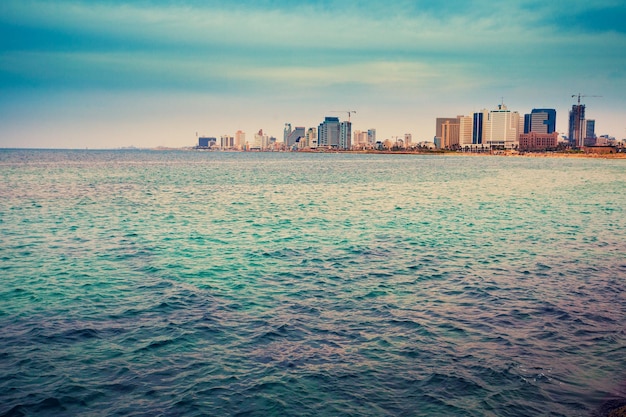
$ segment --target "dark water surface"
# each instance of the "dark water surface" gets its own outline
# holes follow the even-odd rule
[[[169,416],[424,416],[592,416],[608,401],[626,397],[626,160],[386,155],[209,153],[132,151],[54,151],[0,150],[0,415]]]

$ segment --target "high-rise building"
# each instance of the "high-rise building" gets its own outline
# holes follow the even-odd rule
[[[571,110],[569,114],[569,137],[570,146],[580,148],[584,146],[584,140],[585,136],[584,131],[586,127],[584,122],[585,118],[585,105],[573,105]]]
[[[286,146],[288,141],[288,136],[290,135],[292,131],[292,127],[290,123],[285,123],[284,130],[283,138],[283,142],[284,142]]]
[[[318,145],[317,140],[317,129],[313,127],[312,127],[307,130],[306,141],[306,146],[310,147],[311,148],[317,148]]]
[[[458,118],[456,119],[447,120],[441,124],[440,148],[445,149],[454,149],[458,148],[459,144],[459,127]]]
[[[510,111],[504,104],[500,104],[497,109],[489,111],[487,121],[485,124],[485,143],[491,148],[499,148],[510,149],[516,147],[518,143],[519,128],[521,124],[519,112]]]
[[[457,123],[457,118],[449,118],[444,117],[440,118],[436,118],[436,130],[435,137],[434,141],[438,148],[445,148],[445,144],[443,143],[442,136],[442,129],[443,131],[442,125],[447,122],[452,124]]]
[[[291,148],[305,138],[305,127],[296,127],[291,131],[291,125],[289,125],[289,132],[286,136],[284,140],[285,146],[289,149]],[[287,133],[287,130],[284,131]]]
[[[325,120],[319,125],[318,130],[318,147],[332,147],[336,148],[339,147],[340,126],[339,117],[325,117]]]
[[[585,130],[585,136],[587,139],[591,139],[595,140],[596,139],[595,128],[595,120],[593,119],[586,119],[585,124],[586,129]]]
[[[472,145],[476,146],[480,145],[482,146],[485,142],[485,124],[488,119],[488,112],[485,108],[481,112],[477,112],[473,114],[472,127]]]
[[[462,147],[471,146],[473,142],[472,143],[473,125],[473,116],[458,116],[459,126],[459,145]]]
[[[265,150],[268,146],[269,141],[269,137],[268,136],[264,134],[262,129],[260,129],[254,136],[254,141],[252,145],[249,147],[252,149]]]
[[[412,134],[410,133],[405,133],[404,138],[404,143],[407,148],[411,146],[412,144]]]
[[[537,133],[552,133],[556,131],[556,109],[533,109],[530,114],[526,114],[524,117],[524,133],[536,132]]]
[[[245,147],[245,134],[243,131],[239,130],[235,133],[235,147],[239,149],[241,149]]]
[[[370,145],[374,145],[376,142],[376,129],[368,129],[367,134],[368,138],[368,142]]]
[[[339,148],[347,150],[351,149],[352,144],[351,140],[352,136],[351,127],[351,121],[344,121],[340,122],[339,129],[340,127],[339,138]]]

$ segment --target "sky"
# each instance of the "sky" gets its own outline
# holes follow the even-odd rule
[[[535,108],[556,108],[558,130],[567,134],[568,111],[582,93],[588,117],[596,120],[596,133],[626,138],[626,4],[621,0],[526,0],[495,2],[491,0],[412,0],[362,1],[350,0],[136,0],[1,0],[0,5],[0,147],[74,148],[159,147],[195,146],[196,135],[221,136],[243,130],[250,139],[258,130],[282,140],[284,124],[316,128],[326,115],[347,118],[347,111],[352,110],[353,131],[376,128],[378,140],[412,133],[414,141],[433,140],[436,118],[470,114],[502,103],[523,115]]]

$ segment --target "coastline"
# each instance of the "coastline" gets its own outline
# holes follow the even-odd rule
[[[338,150],[328,151],[306,150],[300,150],[296,152],[321,153],[343,153],[366,154],[383,154],[388,155],[392,154],[401,155],[430,155],[453,156],[497,157],[522,157],[545,158],[589,158],[612,159],[626,159],[626,152],[606,154],[593,153],[553,152],[530,152],[524,153],[500,151],[495,153],[487,152],[464,152],[442,151],[384,151],[362,150]]]

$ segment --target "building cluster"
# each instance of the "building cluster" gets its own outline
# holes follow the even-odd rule
[[[377,145],[375,128],[365,132],[357,131],[352,134],[352,123],[348,121],[342,121],[337,117],[326,117],[318,127],[305,128],[300,126],[292,127],[292,123],[285,123],[282,142],[278,142],[275,138],[264,134],[262,130],[255,134],[253,141],[248,141],[244,132],[238,131],[234,137],[226,135],[219,137],[198,136],[197,149],[213,149],[232,150],[263,151],[293,150],[312,149],[335,149],[340,150],[363,149],[373,149]],[[410,143],[410,134],[407,134],[408,139]]]
[[[533,109],[530,113],[523,116],[502,104],[493,110],[483,110],[474,113],[470,116],[442,117],[436,119],[436,134],[434,140],[436,148],[454,150],[484,150],[513,149],[521,151],[539,151],[554,150],[559,147],[559,135],[556,129],[556,110],[548,108]],[[569,130],[568,141],[563,145],[575,148],[581,148],[587,146],[603,146],[607,144],[609,138],[595,136],[595,120],[585,119],[585,105],[573,105],[569,115]]]
[[[236,132],[235,136],[224,135],[219,138],[215,137],[201,136],[198,137],[198,142],[197,149],[211,149],[234,150],[246,150],[250,151],[273,150],[277,150],[280,145],[277,141],[275,137],[269,136],[260,129],[253,137],[251,141],[246,140],[246,133],[240,130]]]
[[[579,103],[572,106],[572,108],[569,113],[569,135],[571,147],[579,148],[597,146],[608,146],[615,142],[615,139],[610,137],[607,135],[597,136],[595,132],[595,120],[585,118],[585,105]]]
[[[585,119],[585,105],[575,104],[569,114],[569,135],[566,141],[561,141],[556,128],[556,110],[548,108],[533,109],[529,114],[522,115],[516,111],[511,111],[504,103],[491,110],[484,109],[466,116],[446,117],[436,117],[436,132],[433,142],[424,142],[414,143],[410,133],[381,141],[377,140],[376,129],[359,130],[352,132],[352,124],[350,120],[342,121],[337,117],[328,116],[316,127],[293,126],[285,122],[282,142],[277,141],[275,137],[268,136],[260,129],[251,140],[246,140],[246,134],[240,130],[234,136],[224,135],[219,138],[200,136],[196,148],[205,149],[260,151],[294,151],[308,149],[351,150],[394,150],[435,148],[448,150],[477,151],[509,150],[528,151],[540,151],[555,150],[560,147],[582,148],[592,146],[605,146],[611,144],[612,139],[606,136],[596,137],[595,132],[595,120]]]
[[[454,150],[515,149],[523,151],[543,150],[556,149],[558,144],[558,134],[556,130],[556,111],[552,109],[533,109],[531,113],[521,116],[517,111],[511,111],[506,105],[502,104],[493,110],[483,110],[474,113],[470,116],[458,116],[454,118],[448,118],[444,117],[436,119],[436,133],[434,141],[437,148]]]

